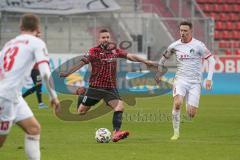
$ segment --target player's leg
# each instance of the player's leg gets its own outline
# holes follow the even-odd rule
[[[199,84],[193,84],[192,86],[191,84],[190,90],[189,88],[188,95],[185,97],[187,97],[186,99],[187,113],[189,117],[190,118],[194,118],[197,112],[198,107],[200,98],[201,90],[201,85]]]
[[[17,115],[15,120],[17,124],[18,125],[24,130],[25,134],[25,151],[29,160],[40,160],[40,128],[41,128],[39,123],[33,115],[33,114],[26,102],[25,102],[21,97],[20,102],[17,107]]]
[[[91,107],[92,106],[88,106],[81,103],[78,109],[78,113],[81,115],[85,115],[87,112]]]
[[[197,113],[198,107],[199,106],[187,104],[187,113],[189,118],[191,119],[195,117]]]
[[[36,93],[37,99],[39,106],[40,110],[41,108],[45,108],[49,107],[45,105],[42,101],[42,81],[39,70],[37,69],[33,69],[31,75],[33,81],[35,86],[36,86]]]
[[[36,93],[37,99],[39,104],[43,103],[42,100],[42,82],[41,77],[39,72],[38,70],[38,74],[36,71],[35,75],[36,73],[35,77],[36,76],[35,80],[36,79],[35,83],[36,87]]]
[[[80,115],[82,115],[86,114],[89,109],[100,101],[102,97],[101,98],[101,94],[98,89],[92,88],[88,88],[84,96],[80,95],[79,94],[78,102],[78,106],[77,110]]]
[[[113,112],[114,111],[112,120],[113,128],[114,131],[119,131],[121,129],[122,121],[122,115],[124,110],[124,106],[122,101],[118,99],[114,99],[116,100],[111,100],[107,102],[109,106],[113,108]]]
[[[127,131],[121,131],[120,128],[121,130],[122,121],[122,117],[124,109],[123,101],[121,99],[118,93],[117,89],[112,89],[110,90],[105,90],[109,92],[104,96],[104,98],[105,102],[111,107],[112,107],[114,111],[112,120],[113,128],[113,134],[112,141],[115,142],[116,142],[122,139],[127,138],[127,137],[129,134],[129,132]]]
[[[171,138],[171,140],[177,140],[179,138],[180,132],[180,117],[181,107],[183,103],[184,97],[186,93],[187,87],[184,83],[180,82],[175,82],[173,86],[173,101],[172,118],[172,122],[174,134],[173,135]]]
[[[36,88],[36,86],[33,86],[33,87],[29,89],[24,93],[23,93],[22,97],[23,96],[24,98],[31,94],[35,92]]]
[[[37,87],[36,84],[34,74],[34,70],[32,70],[31,73],[31,77],[34,84],[34,86],[26,91],[26,92],[21,96],[26,97],[31,94],[35,92]]]
[[[171,138],[173,140],[175,140],[179,138],[180,133],[179,129],[180,131],[180,125],[181,117],[180,119],[181,105],[182,107],[184,97],[181,95],[176,95],[174,98],[172,113],[172,122],[174,134],[173,135]]]

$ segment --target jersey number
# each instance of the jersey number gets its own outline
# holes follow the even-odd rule
[[[7,131],[9,128],[9,123],[10,125],[9,121],[3,121],[1,122],[0,123],[0,130],[3,131]]]
[[[4,56],[4,70],[6,71],[10,71],[12,68],[15,60],[15,56],[17,55],[19,48],[17,47],[12,47],[14,48],[9,48],[6,52]]]

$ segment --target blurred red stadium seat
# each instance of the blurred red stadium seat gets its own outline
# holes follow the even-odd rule
[[[231,13],[230,14],[230,20],[233,21],[238,21],[240,19],[239,16],[240,18],[239,14]]]
[[[218,47],[221,48],[230,48],[230,43],[227,41],[219,41],[218,43]]]
[[[224,30],[225,28],[225,26],[223,22],[219,21],[217,21],[215,25],[215,29],[218,30]]]
[[[240,22],[237,22],[235,28],[236,30],[240,30]]]
[[[224,0],[216,0],[216,3],[224,3]]]
[[[240,10],[240,5],[239,4],[235,4],[234,6],[233,4],[233,8],[232,11],[237,12],[239,12]]]
[[[227,14],[225,13],[220,13],[219,16],[219,20],[223,21],[227,21],[229,18]]]
[[[231,32],[229,32],[225,30],[226,31],[220,32],[222,39],[227,39],[231,38]]]
[[[212,6],[209,4],[203,4],[205,5],[201,5],[201,9],[202,8],[204,12],[210,12],[212,10]]]
[[[232,55],[232,53],[230,49],[226,49],[224,52],[225,55]]]
[[[221,8],[223,12],[232,12],[232,5],[227,4],[223,4]]]
[[[240,48],[240,41],[232,41],[232,47],[235,48]]]
[[[221,35],[219,31],[215,31],[214,33],[214,37],[217,41],[218,40],[222,38]]]
[[[218,48],[224,48],[227,50],[222,50],[226,55],[230,55],[235,54],[240,55],[240,4],[240,0],[197,0],[203,10],[208,17],[212,17],[215,21],[215,28],[214,37],[217,42],[218,46]]]
[[[238,31],[233,31],[232,34],[232,38],[235,39],[240,39],[240,32]]]
[[[212,17],[215,21],[218,20],[219,20],[219,14],[212,12],[205,15],[208,15],[206,16]]]
[[[226,22],[225,29],[230,30],[236,29],[235,28],[235,26],[233,22],[228,22],[230,21]]]
[[[225,3],[227,3],[231,4],[238,3],[236,2],[240,0],[225,0]]]
[[[221,12],[222,8],[221,5],[217,4],[214,4],[212,8],[212,11],[217,12]]]
[[[235,51],[235,55],[240,55],[240,49],[236,49]]]

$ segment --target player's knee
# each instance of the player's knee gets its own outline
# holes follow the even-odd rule
[[[124,105],[122,103],[118,104],[115,108],[114,106],[114,111],[122,111],[123,113],[124,109]]]
[[[196,115],[196,110],[195,109],[192,113],[191,111],[191,116],[193,119]]]
[[[91,107],[88,107],[80,105],[79,110],[78,108],[78,112],[82,115],[85,115],[89,109]]]
[[[175,109],[178,110],[181,108],[182,102],[180,101],[175,101],[174,104]]]
[[[27,134],[32,135],[39,135],[41,131],[41,127],[40,124],[36,124],[34,125],[33,125],[27,129]]]
[[[188,112],[188,116],[191,118],[194,118],[195,116],[195,114],[191,112]]]
[[[194,118],[196,116],[197,110],[195,107],[189,107],[188,112],[187,112],[189,117],[192,118]]]

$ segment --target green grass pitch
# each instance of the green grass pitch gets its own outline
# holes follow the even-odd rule
[[[95,141],[94,136],[96,129],[102,127],[111,129],[112,112],[93,120],[82,122],[68,122],[62,121],[52,114],[52,109],[38,109],[35,95],[31,95],[27,99],[35,115],[42,125],[41,146],[42,160],[78,160],[82,159],[89,160],[104,160],[108,159],[125,160],[152,160],[156,159],[167,160],[210,160],[214,159],[221,160],[238,160],[240,156],[240,95],[202,95],[198,115],[191,121],[182,116],[180,140],[176,141],[169,141],[172,134],[171,116],[172,100],[170,95],[161,96],[152,98],[138,98],[136,106],[126,106],[122,129],[126,129],[130,131],[130,135],[128,139],[115,143],[111,142],[107,144],[100,144]],[[26,158],[23,147],[23,133],[19,127],[14,126],[4,146],[0,151],[0,160],[25,160]],[[182,115],[185,115],[185,106],[182,110]],[[66,99],[69,97],[61,96],[60,99]],[[45,95],[44,100],[47,99]]]

